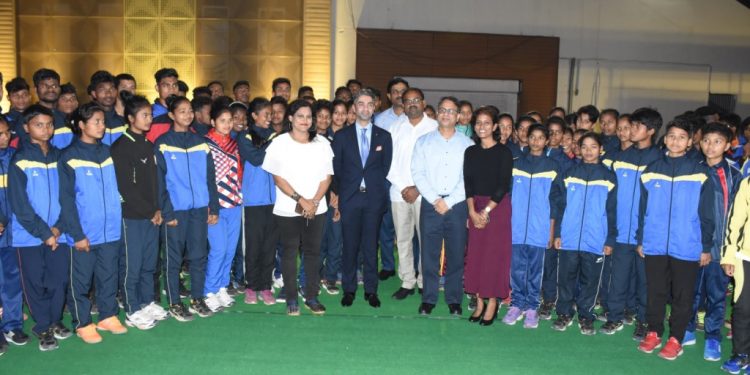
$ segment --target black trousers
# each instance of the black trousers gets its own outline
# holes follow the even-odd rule
[[[308,301],[317,298],[320,286],[320,248],[326,216],[325,214],[320,214],[309,220],[300,216],[292,217],[286,217],[274,215],[279,232],[282,249],[282,256],[281,263],[285,297],[288,305],[291,301],[296,301],[298,292],[297,281],[297,261],[299,252],[302,252],[306,277],[304,289],[304,295]]]
[[[270,290],[272,285],[272,275],[274,264],[275,248],[279,238],[279,232],[273,214],[273,205],[266,205],[262,206],[248,206],[244,207],[245,213],[245,218],[244,231],[246,248],[245,259],[245,276],[248,288],[254,291]]]
[[[733,347],[732,352],[735,354],[750,354],[750,262],[744,260],[742,263],[744,273],[744,277],[742,289],[742,293],[739,298],[734,304],[732,316],[732,341]]]
[[[682,342],[692,311],[695,284],[699,267],[699,262],[681,260],[665,255],[654,256],[646,255],[645,260],[647,287],[647,303],[646,318],[650,331],[655,331],[660,338],[664,332],[664,321],[666,310],[666,305],[671,294],[671,312],[669,321],[670,336],[675,338],[678,342]]]

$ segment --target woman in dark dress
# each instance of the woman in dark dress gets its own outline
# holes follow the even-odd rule
[[[468,248],[465,264],[465,292],[477,296],[477,307],[469,320],[486,326],[492,324],[497,314],[497,298],[505,299],[509,296],[511,250],[511,207],[509,194],[512,177],[513,158],[509,149],[499,142],[498,115],[496,111],[490,108],[485,107],[475,110],[472,120],[475,144],[465,151],[464,164],[464,178],[469,216]]]

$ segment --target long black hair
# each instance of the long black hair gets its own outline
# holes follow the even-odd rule
[[[100,106],[94,102],[90,102],[82,105],[74,112],[71,122],[72,126],[72,131],[79,137],[83,134],[79,124],[82,122],[85,123],[93,117],[95,113],[100,112],[105,115],[105,110]]]

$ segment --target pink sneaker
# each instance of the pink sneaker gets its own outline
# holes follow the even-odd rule
[[[257,304],[258,301],[256,292],[248,288],[245,291],[244,303],[246,304],[250,304],[252,305]]]
[[[260,292],[260,297],[264,304],[267,305],[272,305],[276,304],[276,299],[273,294],[274,293],[270,290],[264,290]]]

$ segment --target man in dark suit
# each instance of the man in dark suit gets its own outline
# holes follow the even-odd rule
[[[334,155],[334,177],[339,197],[343,237],[342,270],[342,285],[344,292],[341,302],[342,306],[351,306],[354,300],[357,287],[356,272],[358,265],[358,254],[362,252],[364,263],[364,282],[365,298],[372,307],[380,307],[380,301],[377,295],[378,280],[377,267],[377,244],[379,227],[388,202],[388,190],[386,177],[392,160],[392,142],[390,134],[381,128],[374,125],[371,120],[375,107],[376,95],[370,90],[365,88],[359,91],[354,100],[354,104],[357,117],[356,123],[337,132],[332,143]]]

